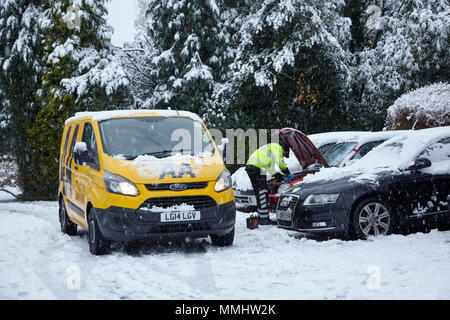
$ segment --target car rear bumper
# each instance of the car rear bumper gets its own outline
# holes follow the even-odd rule
[[[199,210],[201,214],[201,220],[197,221],[183,222],[161,222],[161,214],[153,212],[116,207],[112,207],[102,210],[96,209],[96,216],[99,227],[102,234],[106,239],[114,241],[153,240],[161,240],[180,239],[188,237],[193,238],[202,238],[213,234],[215,235],[222,236],[232,231],[235,225],[236,217],[236,206],[234,201],[228,203],[209,208]]]

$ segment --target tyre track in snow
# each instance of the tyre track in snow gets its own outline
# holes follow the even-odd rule
[[[198,241],[188,248],[178,245],[144,246],[131,253],[117,246],[110,255],[99,257],[90,256],[85,231],[79,231],[78,236],[72,237],[61,234],[59,227],[57,202],[0,204],[0,215],[2,219],[0,226],[0,297],[6,299],[450,299],[450,232],[436,232],[404,236],[396,235],[363,241],[348,242],[339,240],[319,241],[292,237],[284,230],[273,227],[265,227],[252,231],[245,229],[246,214],[238,213],[235,245],[230,248],[215,248],[208,244],[205,252],[201,251],[202,246]],[[73,278],[79,270],[79,288]]]

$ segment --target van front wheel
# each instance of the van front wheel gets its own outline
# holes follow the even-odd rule
[[[223,236],[211,235],[210,236],[212,243],[214,246],[223,247],[227,247],[232,245],[234,241],[235,231],[234,227],[231,232]]]
[[[88,242],[90,251],[92,254],[97,256],[106,254],[110,244],[102,235],[97,222],[95,208],[90,208],[88,216]]]

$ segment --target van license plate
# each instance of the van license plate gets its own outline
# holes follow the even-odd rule
[[[169,212],[161,213],[161,222],[173,222],[192,221],[197,221],[201,220],[201,215],[200,211],[187,211],[183,212]]]

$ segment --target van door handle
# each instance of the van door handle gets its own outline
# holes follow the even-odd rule
[[[77,170],[80,168],[77,166],[75,166],[74,169]]]

